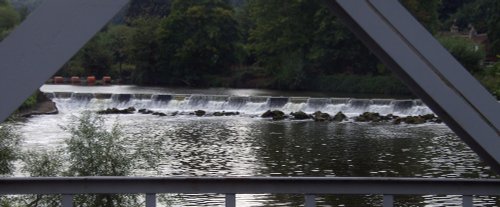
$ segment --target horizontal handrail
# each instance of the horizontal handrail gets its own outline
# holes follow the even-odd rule
[[[147,194],[170,193],[191,193],[250,194],[306,194],[310,195],[325,194],[353,194],[414,195],[431,195],[435,194],[458,195],[500,195],[500,180],[496,179],[445,179],[423,178],[387,178],[365,177],[56,177],[52,178],[0,178],[0,194],[18,195],[23,194]]]

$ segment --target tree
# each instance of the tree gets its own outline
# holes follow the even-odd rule
[[[451,54],[469,71],[474,73],[478,72],[481,68],[481,63],[485,57],[485,52],[483,47],[468,39],[460,37],[438,37],[439,40],[444,47],[448,49]]]
[[[99,78],[105,75],[109,75],[110,70],[113,62],[113,54],[108,45],[110,40],[104,35],[106,34],[101,32],[91,39],[79,52],[76,57],[76,61],[80,61],[82,67],[87,71],[87,75],[93,75]]]
[[[227,73],[232,65],[237,62],[235,53],[237,49],[237,44],[239,37],[237,23],[233,17],[234,13],[227,0],[175,0],[172,4],[172,11],[170,15],[162,21],[160,29],[160,37],[161,61],[159,74],[162,78],[161,83],[166,84],[190,86],[202,86],[206,84],[204,76],[208,74],[213,75],[221,75]]]
[[[130,50],[132,49],[130,48],[133,30],[131,27],[124,25],[111,25],[103,34],[104,38],[106,41],[106,47],[112,55],[113,65],[118,65],[118,77],[120,80],[123,79],[123,64],[126,63],[129,58],[129,56],[134,54],[131,54]]]
[[[248,1],[249,12],[255,26],[250,31],[249,49],[257,58],[257,64],[267,69],[276,82],[275,87],[293,89],[301,89],[304,85],[306,80],[310,80],[309,76],[315,76],[327,74],[348,72],[349,73],[371,73],[376,71],[377,60],[364,45],[353,36],[345,27],[341,25],[329,10],[323,6],[321,1],[281,0],[268,1],[262,0]]]
[[[491,51],[492,55],[500,56],[500,1],[495,1],[491,8],[491,15],[488,21],[488,36],[491,43]]]
[[[132,0],[129,5],[129,7],[126,13],[126,18],[130,21],[132,21],[137,18],[146,17],[158,17],[160,18],[168,16],[170,12],[171,2],[171,0]]]
[[[498,11],[495,5],[499,1],[495,0],[477,0],[464,5],[462,8],[461,8],[453,15],[450,18],[451,21],[456,21],[457,26],[461,28],[467,28],[470,23],[477,31],[481,33],[488,32],[488,23],[493,15],[498,12]]]
[[[18,154],[20,142],[20,136],[14,131],[13,127],[7,124],[1,124],[0,127],[0,175],[8,175],[12,173],[14,169],[13,162],[18,159]]]
[[[475,1],[473,0],[442,0],[441,7],[440,5],[439,12],[439,19],[442,21],[446,21],[462,7],[466,4]]]
[[[441,4],[441,0],[424,0],[426,1],[418,0],[402,0],[402,2],[419,21],[429,30],[433,33],[436,33],[438,30],[440,25],[439,16],[438,10],[439,10]]]
[[[128,176],[133,166],[133,158],[125,147],[123,134],[118,125],[115,124],[110,131],[107,130],[103,118],[89,112],[85,112],[78,119],[65,129],[70,132],[71,136],[67,141],[66,139],[69,166],[65,176]],[[83,196],[79,196],[75,199],[77,203],[85,204],[85,206],[106,207],[124,206],[138,202],[134,197],[129,197],[118,195],[87,195]]]
[[[16,25],[20,23],[21,18],[18,12],[10,5],[8,1],[4,0],[0,2],[0,41],[4,39]]]
[[[135,69],[132,75],[132,80],[135,84],[146,85],[155,85],[160,84],[163,77],[159,77],[159,56],[160,50],[158,32],[161,19],[156,17],[142,17],[134,20],[132,23],[133,30],[131,35],[130,46],[130,61],[135,65]]]

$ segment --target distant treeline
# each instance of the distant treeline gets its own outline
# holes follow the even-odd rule
[[[401,94],[410,93],[402,84],[392,77],[390,73],[377,59],[323,4],[323,0],[160,0],[152,1],[132,0],[128,7],[122,11],[119,15],[62,68],[59,74],[64,76],[109,75],[124,82],[142,85],[155,85],[201,87],[251,87],[299,90],[336,90],[342,92],[390,93]],[[474,74],[483,77],[484,69],[483,61],[486,56],[494,57],[500,53],[500,0],[402,0],[403,4]],[[449,31],[453,24],[459,30],[467,32],[472,26],[480,33],[487,33],[489,38],[489,47],[485,48],[469,39],[452,36],[441,31]],[[381,78],[386,81],[376,81]]]

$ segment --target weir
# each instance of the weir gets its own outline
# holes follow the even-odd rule
[[[292,112],[303,111],[307,113],[313,113],[317,111],[333,114],[340,112],[346,113],[349,116],[356,116],[365,112],[375,112],[384,115],[392,114],[400,116],[408,116],[429,114],[433,113],[428,107],[419,100],[376,99],[325,98],[307,97],[278,97],[244,96],[207,95],[191,94],[193,95],[162,94],[127,94],[73,93],[64,93],[52,92],[44,94],[53,100],[61,110],[89,109],[94,110],[101,110],[107,108],[123,108],[130,107],[152,109],[159,111],[184,111],[188,112],[198,110],[204,110],[209,112],[222,111],[237,111],[249,115],[258,115],[268,110],[281,110],[288,114]]]

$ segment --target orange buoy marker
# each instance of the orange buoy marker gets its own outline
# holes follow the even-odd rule
[[[71,84],[76,85],[82,84],[81,83],[80,77],[76,76],[72,76],[71,79]]]
[[[96,80],[95,76],[88,76],[87,79],[87,85],[91,85],[91,86],[96,84]]]
[[[103,77],[102,81],[104,85],[109,84],[111,84],[111,77],[109,76],[103,76]]]
[[[63,84],[64,82],[64,78],[60,76],[55,76],[54,79],[54,84]]]

